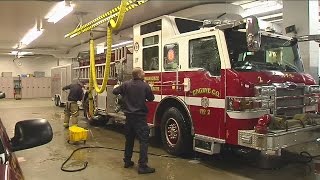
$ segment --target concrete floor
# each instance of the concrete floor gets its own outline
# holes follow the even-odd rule
[[[54,138],[49,144],[24,151],[16,152],[26,180],[55,180],[59,179],[63,180],[68,179],[86,180],[125,179],[142,179],[191,180],[206,180],[211,179],[220,180],[245,180],[250,179],[265,180],[288,179],[292,180],[297,179],[315,179],[313,173],[306,176],[306,167],[301,165],[290,165],[280,169],[274,170],[264,170],[253,167],[240,161],[227,159],[223,158],[218,160],[207,157],[207,160],[181,159],[173,159],[161,157],[149,156],[149,165],[156,168],[156,173],[147,175],[138,175],[137,170],[137,166],[131,169],[124,169],[122,161],[122,152],[97,149],[83,150],[76,154],[67,166],[69,168],[78,168],[82,161],[89,161],[89,166],[83,171],[70,173],[61,171],[60,167],[63,162],[70,154],[74,149],[83,145],[74,146],[66,143],[68,132],[62,127],[63,117],[63,108],[55,107],[50,99],[42,99],[24,100],[0,100],[0,116],[7,129],[9,136],[12,137],[14,125],[17,121],[32,118],[45,118],[49,120],[53,128],[54,134]],[[88,126],[91,130],[91,134],[87,144],[93,146],[106,146],[118,148],[123,148],[124,138],[120,128],[100,127],[94,127]],[[152,145],[149,150],[150,153],[167,154],[158,145]],[[80,126],[87,126],[87,122],[81,117]],[[133,159],[136,163],[139,155],[135,154]],[[138,146],[136,141],[136,151]]]

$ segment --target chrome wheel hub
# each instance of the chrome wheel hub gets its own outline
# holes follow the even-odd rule
[[[175,146],[177,143],[179,139],[180,134],[180,130],[178,124],[176,120],[172,118],[170,118],[166,123],[165,130],[167,142],[172,146]]]

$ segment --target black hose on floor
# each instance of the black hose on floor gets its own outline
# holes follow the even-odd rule
[[[84,147],[81,147],[74,150],[69,157],[65,160],[61,166],[61,170],[65,172],[76,172],[81,171],[87,168],[88,164],[88,163],[86,160],[83,164],[83,167],[77,169],[69,170],[64,168],[64,166],[72,157],[76,152],[85,149],[104,149],[118,151],[124,152],[124,149],[115,148],[111,147],[97,146],[88,146]],[[148,153],[148,155],[160,157],[173,158],[177,158],[179,157],[166,155],[152,153]],[[139,153],[139,151],[132,151],[135,153]]]
[[[316,155],[312,156],[309,152],[305,151],[303,151],[301,152],[294,157],[292,157],[288,159],[287,158],[287,163],[296,164],[300,164],[308,168],[307,172],[304,174],[306,175],[310,174],[312,171],[312,166],[309,164],[316,158],[320,158],[320,155]]]
[[[308,163],[312,162],[313,159],[316,158],[320,157],[320,155],[317,155],[313,156],[309,153],[305,151],[302,151],[302,153],[301,151],[299,155],[303,158],[306,158],[306,160],[302,161],[298,161],[301,163]]]

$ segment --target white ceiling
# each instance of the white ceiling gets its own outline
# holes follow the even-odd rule
[[[36,50],[42,50],[42,52],[57,51],[60,53],[68,52],[71,48],[88,42],[89,38],[89,33],[85,33],[72,39],[65,39],[63,36],[73,30],[79,23],[79,14],[83,14],[82,19],[84,24],[90,21],[111,9],[119,5],[121,0],[96,0],[98,1],[73,0],[72,3],[75,4],[74,11],[55,24],[48,23],[43,19],[43,27],[45,30],[41,36],[26,47],[27,49]],[[9,1],[0,1],[0,20],[1,24],[0,43],[0,55],[8,53],[13,49],[27,32],[30,28],[34,27],[37,17],[42,19],[59,0],[20,1],[16,0]],[[241,6],[245,9],[245,7],[258,0],[244,0],[240,1],[234,0],[191,0],[187,1],[179,0],[150,0],[146,4],[136,8],[126,14],[122,29],[130,27],[134,24],[166,14],[170,14],[174,12],[201,4],[214,3],[227,4],[234,3]],[[281,23],[282,15],[282,10],[277,10],[275,11],[257,15],[259,17],[267,21],[276,21],[276,23]],[[94,38],[105,37],[105,32],[94,32]],[[103,26],[99,27],[99,30],[104,30],[105,26],[104,24]]]
[[[120,4],[120,0],[89,1],[77,0],[73,0],[72,2],[75,6],[74,11],[70,14],[55,24],[48,23],[43,20],[44,33],[37,39],[27,46],[28,49],[52,49],[67,51],[71,48],[80,44],[88,41],[89,37],[89,32],[72,39],[65,39],[64,35],[73,30],[79,22],[77,13],[86,13],[83,17],[83,23],[86,23],[114,7],[118,6]],[[43,1],[10,1],[0,1],[0,20],[1,24],[0,43],[0,53],[10,52],[14,46],[16,46],[28,30],[34,26],[37,17],[44,18],[49,11],[58,1],[41,0]],[[129,27],[136,23],[140,22],[162,15],[167,14],[189,7],[205,3],[229,3],[234,1],[232,0],[195,0],[191,1],[155,0],[150,0],[146,4],[127,13],[122,28]],[[95,32],[95,37],[100,37],[106,34]]]

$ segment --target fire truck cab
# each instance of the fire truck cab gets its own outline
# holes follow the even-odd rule
[[[279,152],[284,148],[314,140],[320,136],[320,116],[318,115],[319,87],[311,76],[305,73],[299,52],[297,39],[259,30],[257,22],[254,18],[241,23],[231,22],[211,23],[170,16],[162,16],[133,26],[134,41],[133,46],[133,67],[142,67],[145,72],[145,81],[150,84],[155,96],[154,102],[148,102],[149,113],[147,119],[152,135],[159,130],[165,149],[171,154],[180,155],[192,150],[208,154],[219,153],[221,147],[225,144],[240,146],[255,149],[264,152]],[[112,86],[109,86],[107,97],[107,104],[114,103],[118,97],[113,96],[111,92]],[[121,118],[121,108],[116,111],[112,108],[112,112],[107,112],[110,117]],[[130,73],[131,68],[126,68]]]

